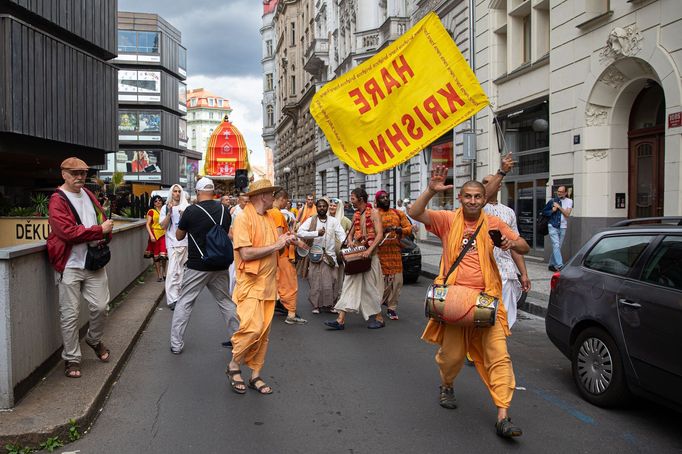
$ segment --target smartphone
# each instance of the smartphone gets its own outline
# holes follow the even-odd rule
[[[502,245],[502,235],[500,231],[495,229],[488,231],[489,235],[493,242],[496,247],[501,247]]]

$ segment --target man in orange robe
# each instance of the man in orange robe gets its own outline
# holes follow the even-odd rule
[[[297,238],[289,233],[278,235],[274,222],[267,212],[273,205],[275,191],[282,188],[272,186],[270,180],[264,179],[253,183],[248,194],[250,202],[246,204],[243,211],[234,221],[233,234],[237,280],[233,295],[240,321],[240,328],[232,337],[233,355],[226,372],[229,376],[232,389],[239,394],[245,394],[246,386],[241,375],[240,365],[246,364],[252,371],[248,386],[263,394],[272,394],[272,388],[266,384],[260,375],[266,356],[277,291],[276,277],[277,267],[277,254]]]
[[[292,262],[294,245],[284,249],[277,254],[278,261],[277,268],[277,291],[280,301],[288,313],[284,323],[292,325],[297,324],[304,324],[308,322],[296,313],[297,307],[298,282],[295,268]],[[288,194],[284,189],[280,189],[274,195],[273,208],[268,210],[268,215],[272,217],[276,227],[278,235],[290,232],[289,225],[286,218],[280,209],[287,207],[288,198]]]
[[[507,350],[506,338],[510,333],[502,300],[502,281],[493,256],[493,243],[488,233],[491,230],[499,230],[502,235],[501,249],[526,254],[529,248],[526,242],[505,223],[498,218],[484,214],[482,209],[486,202],[485,188],[480,182],[470,181],[463,185],[458,196],[462,207],[454,211],[437,211],[425,209],[431,198],[439,192],[451,190],[453,186],[445,184],[448,171],[446,166],[437,166],[433,172],[427,190],[422,193],[409,210],[410,217],[424,224],[428,230],[440,237],[443,244],[443,259],[436,283],[463,286],[483,292],[500,300],[495,325],[486,328],[464,327],[447,324],[430,319],[422,337],[426,341],[440,346],[435,358],[440,370],[441,380],[439,404],[449,410],[457,407],[452,383],[462,367],[466,353],[470,353],[480,377],[488,388],[497,410],[496,432],[500,437],[509,438],[522,435],[522,430],[511,422],[508,412],[515,387],[515,382],[510,355]],[[472,236],[480,224],[480,230],[459,265],[444,282],[449,270],[466,244],[472,241]]]
[[[297,218],[297,223],[296,228],[303,224],[308,218],[318,213],[314,202],[314,198],[313,194],[307,194],[306,198],[306,202],[304,206],[299,211]]]

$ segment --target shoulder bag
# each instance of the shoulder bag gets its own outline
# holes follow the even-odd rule
[[[87,245],[87,250],[84,267],[88,270],[95,271],[100,269],[107,265],[111,258],[111,252],[106,239],[102,241],[99,241],[95,246]],[[78,225],[82,225],[81,220],[75,208],[66,195],[62,191],[58,189],[57,192],[68,204],[75,218]],[[92,200],[89,195],[85,193],[88,198],[93,205],[94,211],[98,210],[97,205]]]

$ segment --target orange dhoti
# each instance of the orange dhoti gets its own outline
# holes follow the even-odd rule
[[[247,298],[237,302],[237,313],[240,320],[239,330],[234,334],[231,340],[233,345],[232,352],[234,362],[246,364],[251,369],[259,370],[263,367],[269,343],[269,334],[274,313],[275,300],[259,300],[255,298]]]
[[[501,408],[509,408],[511,403],[515,386],[515,379],[511,359],[507,349],[506,338],[509,334],[506,321],[506,314],[500,302],[495,325],[485,328],[455,326],[430,320],[421,339],[441,345],[435,356],[440,372],[442,383],[447,386],[451,385],[463,366],[467,351],[472,358],[479,375],[489,391],[496,407]]]
[[[297,304],[298,282],[296,268],[290,260],[287,253],[282,254],[278,254],[277,277],[277,292],[282,305],[290,312],[296,312]]]

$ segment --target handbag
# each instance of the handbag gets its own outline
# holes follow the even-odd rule
[[[470,326],[487,327],[494,325],[499,303],[498,299],[479,291],[463,286],[445,284],[452,273],[460,263],[472,245],[481,228],[481,223],[462,250],[445,277],[444,284],[433,284],[429,286],[425,300],[425,317],[453,325],[466,327]]]
[[[95,246],[88,244],[84,267],[88,270],[95,271],[100,269],[107,265],[111,258],[111,252],[106,240],[98,242]],[[68,204],[75,218],[78,225],[82,225],[82,222],[75,208],[66,195],[61,190],[57,190],[57,192]],[[93,208],[97,211],[97,205],[93,204]]]

